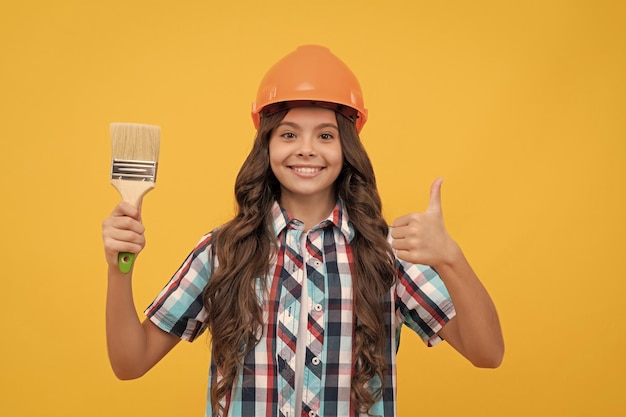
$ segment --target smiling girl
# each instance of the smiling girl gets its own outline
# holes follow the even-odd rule
[[[310,45],[299,48],[276,63],[263,78],[252,114],[257,132],[254,144],[237,177],[234,191],[239,210],[232,220],[203,237],[146,312],[147,318],[142,323],[135,311],[129,274],[120,273],[117,262],[118,251],[139,253],[146,245],[139,210],[122,201],[103,224],[104,247],[108,265],[107,338],[111,366],[118,377],[124,379],[139,378],[160,360],[181,340],[193,341],[207,328],[211,334],[211,367],[206,416],[396,416],[396,353],[403,324],[412,329],[431,347],[444,339],[477,367],[499,367],[504,347],[495,306],[454,240],[446,232],[441,207],[441,180],[434,181],[427,211],[399,217],[390,228],[384,220],[373,169],[358,135],[367,118],[358,81],[349,68],[326,48]]]

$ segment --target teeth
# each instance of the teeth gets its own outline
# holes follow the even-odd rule
[[[310,174],[315,173],[319,171],[319,168],[309,167],[293,167],[293,170],[299,173],[308,174]]]

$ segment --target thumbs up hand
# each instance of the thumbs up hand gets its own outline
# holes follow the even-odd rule
[[[442,264],[452,262],[459,248],[455,241],[448,234],[445,227],[441,203],[441,186],[444,179],[438,178],[431,186],[429,203],[425,212],[407,214],[396,219],[393,224],[391,235],[393,239],[392,246],[398,258],[413,263],[427,265],[435,267]]]

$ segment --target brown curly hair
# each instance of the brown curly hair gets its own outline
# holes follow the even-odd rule
[[[276,253],[276,243],[271,228],[271,209],[275,200],[280,200],[280,186],[269,165],[269,141],[274,130],[286,115],[287,109],[262,118],[252,149],[242,166],[235,182],[235,196],[239,211],[232,220],[214,232],[214,248],[219,264],[203,293],[203,301],[209,317],[208,325],[212,335],[212,357],[220,377],[211,390],[211,402],[215,414],[220,415],[225,412],[219,401],[229,393],[246,356],[258,342],[257,336],[263,327],[263,311],[257,293],[257,278],[267,276],[272,255]],[[369,388],[367,383],[377,376],[382,383],[388,368],[385,358],[385,342],[390,336],[383,322],[383,300],[395,279],[394,255],[387,241],[388,226],[382,216],[382,207],[371,162],[360,140],[353,121],[336,111],[339,134],[345,164],[336,181],[337,196],[345,202],[345,209],[354,228],[355,235],[351,243],[353,257],[352,274],[355,322],[353,349],[352,401],[357,412],[365,414],[382,395],[383,386],[377,389]]]

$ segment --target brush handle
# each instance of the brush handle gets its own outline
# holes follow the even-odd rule
[[[129,273],[131,269],[135,259],[136,255],[132,253],[124,252],[120,252],[118,255],[118,266],[121,272],[125,274]]]
[[[140,207],[144,195],[155,187],[155,183],[147,181],[135,181],[112,179],[111,182],[121,195],[123,200],[132,204],[136,207]],[[125,252],[120,252],[118,255],[118,266],[121,272],[125,274],[129,273],[132,268],[136,255],[136,254]]]

